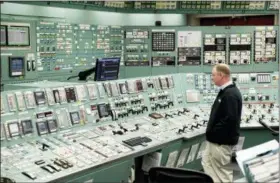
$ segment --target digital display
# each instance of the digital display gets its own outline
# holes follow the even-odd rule
[[[126,83],[119,83],[119,87],[121,95],[122,94],[127,94],[128,92],[127,86]]]
[[[159,78],[160,87],[163,89],[167,88],[168,87],[167,84],[168,86],[166,78],[164,77],[160,77],[162,78]]]
[[[60,129],[61,128],[65,128],[70,126],[70,123],[68,115],[69,114],[67,110],[65,109],[60,110],[56,111],[58,121]]]
[[[33,131],[32,121],[30,120],[23,120],[21,121],[22,131],[24,135],[32,133]]]
[[[44,112],[40,113],[37,113],[36,116],[38,119],[42,118],[46,117],[45,116]]]
[[[19,110],[23,110],[27,107],[25,107],[24,97],[23,99],[23,94],[21,92],[17,92],[15,93],[16,97]]]
[[[173,78],[172,76],[168,76],[167,79],[168,88],[173,88],[174,87]]]
[[[119,70],[120,64],[120,58],[99,58],[101,59],[97,59],[96,64],[95,79],[93,80],[98,81],[114,80],[118,79]]]
[[[97,109],[98,109],[98,113],[100,118],[107,117],[109,114],[109,105],[104,103],[105,104],[98,104]]]
[[[137,91],[143,91],[143,87],[142,82],[141,80],[136,80],[136,85]]]
[[[59,94],[60,103],[66,103],[67,101],[65,90],[65,89],[61,87],[62,88],[58,88]]]
[[[76,99],[76,94],[74,88],[75,87],[68,87],[70,88],[65,88],[66,95],[67,101],[68,103],[75,102],[76,102],[77,98]]]
[[[97,90],[96,85],[92,84],[89,84],[87,85],[89,97],[91,99],[96,99],[97,97]]]
[[[6,46],[7,44],[7,26],[1,25],[1,36],[0,34],[1,38],[0,36],[1,40],[1,46]]]
[[[7,94],[7,98],[8,104],[10,111],[16,111],[17,109],[17,108],[14,96],[12,93],[8,93],[10,94]]]
[[[103,85],[104,89],[108,96],[109,97],[113,96],[112,95],[110,88],[110,87],[109,83],[103,83]]]
[[[78,112],[77,111],[75,112],[70,112],[70,116],[72,124],[74,125],[75,124],[79,124],[80,122],[80,116]]]
[[[55,102],[56,103],[60,103],[60,98],[59,91],[57,90],[53,90],[53,94]]]
[[[39,135],[47,134],[48,132],[48,130],[47,121],[42,121],[44,122],[38,122],[36,123],[38,134]]]
[[[36,104],[35,103],[34,95],[33,92],[29,91],[25,92],[24,94],[27,108],[34,108]]]
[[[37,105],[41,105],[46,103],[46,100],[44,91],[36,91],[35,90],[34,95],[36,102]]]
[[[29,46],[30,44],[30,40],[29,27],[25,26],[9,26],[8,29],[8,46]]]
[[[19,126],[18,122],[13,122],[8,124],[8,128],[10,136],[11,137],[19,136]]]
[[[50,133],[58,131],[57,130],[57,121],[53,119],[52,120],[48,120],[47,124],[48,122],[48,128]]]
[[[51,90],[47,88],[45,91],[47,96],[48,103],[49,105],[53,105],[55,103],[52,91]]]
[[[112,96],[114,96],[114,97],[119,95],[119,90],[118,92],[117,84],[115,83],[110,83],[110,88]]]
[[[80,101],[82,101],[86,100],[86,95],[85,86],[83,85],[77,85],[76,88],[77,96]]]
[[[9,57],[9,73],[10,77],[15,77],[24,76],[24,57]]]

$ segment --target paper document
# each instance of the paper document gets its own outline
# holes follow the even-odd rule
[[[168,161],[167,159],[166,167],[174,167],[175,165],[176,160],[178,155],[178,151],[174,151],[170,153],[169,152]]]
[[[199,144],[200,143],[196,143],[198,144],[192,145],[188,158],[186,163],[188,163],[192,162],[195,158]]]
[[[190,149],[191,148],[186,148],[182,150],[178,159],[176,167],[178,168],[183,167],[184,164]]]
[[[160,166],[162,155],[162,153],[158,152],[154,152],[152,153],[146,154],[143,159],[142,168],[142,170],[145,172],[147,172],[151,169],[149,168]]]
[[[251,159],[262,153],[264,153],[271,150],[275,150],[279,148],[279,144],[276,140],[272,140],[262,144],[246,149],[239,151],[236,152],[236,159],[239,166],[243,174],[244,175],[245,175],[243,165],[244,161]]]

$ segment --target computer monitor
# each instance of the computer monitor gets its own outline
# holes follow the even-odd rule
[[[10,26],[7,28],[8,34],[8,41],[7,45],[10,46],[30,46],[30,36],[29,27],[27,26]]]
[[[9,73],[10,77],[17,77],[24,76],[24,57],[9,57]]]
[[[94,80],[97,81],[115,80],[118,79],[119,70],[120,64],[120,58],[100,58],[96,60],[95,76]]]

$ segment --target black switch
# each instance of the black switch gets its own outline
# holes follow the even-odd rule
[[[48,164],[47,166],[58,172],[62,170],[58,167],[56,167],[52,165]]]
[[[45,166],[41,166],[41,168],[52,174],[55,172],[52,168]]]
[[[46,162],[43,160],[39,160],[34,162],[36,163],[34,164],[39,165],[44,164]]]
[[[24,172],[22,172],[22,174],[33,180],[35,180],[37,177],[34,175],[30,173]]]

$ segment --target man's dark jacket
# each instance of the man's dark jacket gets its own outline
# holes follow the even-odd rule
[[[242,98],[241,94],[239,90],[234,83],[221,90],[216,98],[212,107],[206,131],[206,138],[209,142],[216,143],[222,145],[233,145],[237,144],[239,138],[240,130],[240,126],[242,107]]]

